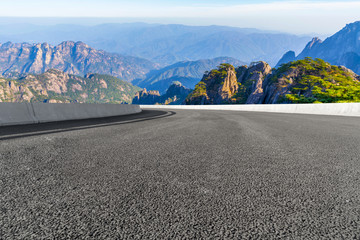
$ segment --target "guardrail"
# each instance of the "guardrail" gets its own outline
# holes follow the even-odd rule
[[[113,104],[88,104],[70,103],[66,104],[56,103],[0,103],[0,126],[9,125],[31,124],[36,123],[72,120],[96,118],[115,116],[133,114],[141,112],[141,109],[139,105]]]
[[[234,104],[224,105],[141,105],[140,107],[143,109],[171,109],[206,110],[218,110],[239,111],[262,112],[284,113],[305,114],[331,115],[348,116],[355,116],[360,117],[360,103],[331,103],[327,104],[269,104],[247,105]]]

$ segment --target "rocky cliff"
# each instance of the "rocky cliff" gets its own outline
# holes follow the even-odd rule
[[[155,90],[151,90],[149,91],[146,89],[144,89],[136,93],[132,101],[133,104],[154,104],[160,101],[160,96],[161,98],[159,91]]]
[[[192,90],[183,86],[180,82],[174,82],[168,89],[165,94],[161,95],[160,96],[159,91],[148,91],[145,89],[141,91],[138,92],[135,96],[132,103],[135,104],[147,104],[151,105],[155,104],[174,105],[179,105],[183,103],[186,98],[191,92]]]
[[[144,78],[149,71],[157,68],[157,65],[147,60],[139,58],[124,56],[94,49],[81,42],[66,41],[56,46],[52,46],[46,43],[36,44],[20,43],[22,44],[10,43],[0,44],[0,74],[8,78],[16,78],[25,73],[34,73],[39,74],[43,73],[49,69],[57,69],[73,75],[83,75],[89,73],[107,74],[129,81],[139,78]]]
[[[55,102],[64,103],[69,102],[92,103],[131,103],[132,99],[139,88],[112,76],[97,74],[88,74],[84,77],[68,74],[58,70],[51,69],[42,74],[28,74],[16,80],[0,78],[0,102]]]
[[[310,58],[309,58],[288,63],[277,69],[272,69],[266,62],[258,62],[254,63],[249,66],[242,66],[237,68],[224,64],[204,75],[203,79],[196,85],[195,89],[188,97],[185,101],[186,104],[225,104],[229,103],[252,104],[298,103],[322,103],[345,102],[360,102],[360,77],[352,71],[344,67],[332,65],[320,59],[314,60]]]
[[[234,94],[238,91],[239,85],[236,74],[235,69],[232,65],[228,64],[221,64],[218,68],[213,70],[209,72],[206,72],[202,79],[195,87],[195,90],[191,94],[186,100],[186,104],[212,104],[231,103],[235,103],[236,99],[233,98]]]
[[[237,95],[237,101],[241,103],[245,103],[250,104],[258,102],[262,98],[264,91],[264,81],[269,74],[270,74],[272,70],[269,64],[265,62],[261,61],[252,63],[249,67],[244,66],[237,69],[238,75],[238,79],[240,83],[240,90]]]

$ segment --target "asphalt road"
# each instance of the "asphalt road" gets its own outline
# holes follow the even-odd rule
[[[231,239],[235,238],[254,239],[360,239],[360,118],[332,116],[300,115],[220,111],[202,111],[186,110],[162,111],[149,110],[137,115],[100,119],[0,128],[0,239],[179,239]]]

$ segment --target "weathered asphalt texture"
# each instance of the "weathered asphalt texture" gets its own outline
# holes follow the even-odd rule
[[[140,114],[113,118],[0,128],[0,239],[164,239],[187,238],[207,239],[211,238],[310,239],[360,239],[360,119],[350,117],[216,111],[177,110],[173,112],[147,110]]]

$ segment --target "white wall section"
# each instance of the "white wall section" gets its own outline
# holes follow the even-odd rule
[[[141,112],[141,109],[139,105],[113,104],[86,104],[70,103],[66,104],[54,103],[0,103],[0,126],[9,125],[14,125],[47,122],[83,119],[107,117],[133,114]]]

